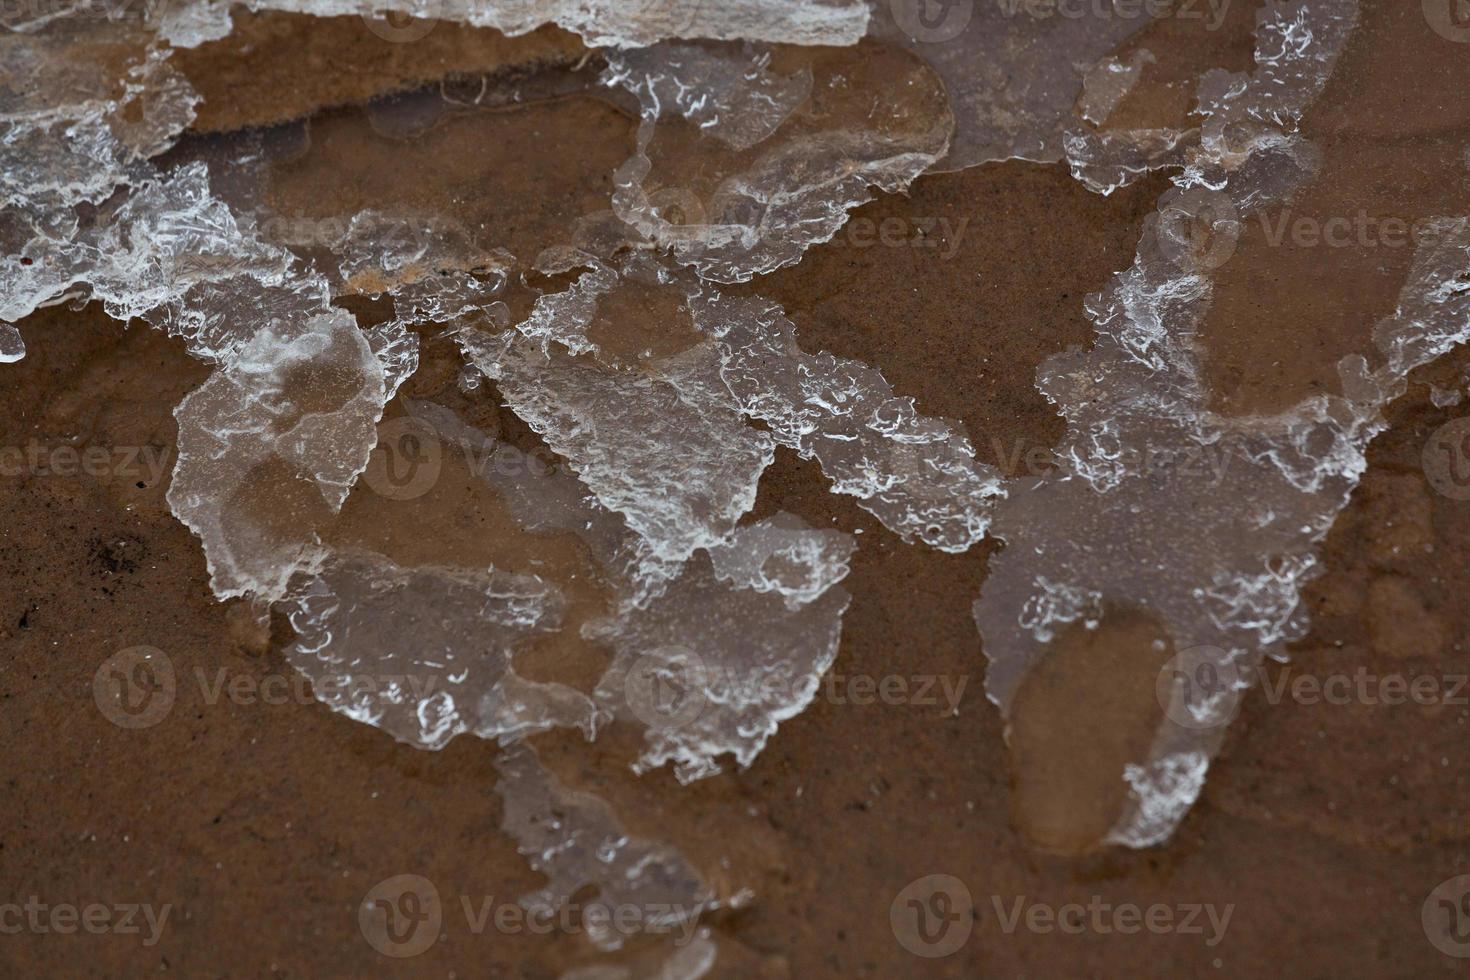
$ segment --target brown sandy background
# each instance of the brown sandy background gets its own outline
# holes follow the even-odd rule
[[[1114,806],[1123,751],[1150,722],[1153,670],[1119,642],[1040,676],[1008,752],[997,712],[982,699],[983,659],[969,607],[983,585],[988,547],[958,557],[906,546],[786,452],[763,480],[756,518],[785,508],[816,524],[862,531],[836,674],[968,678],[956,717],[935,706],[818,702],[782,727],[753,767],[682,788],[663,770],[638,779],[571,737],[540,740],[545,759],[567,779],[613,800],[631,831],[675,842],[715,879],[756,892],[751,908],[716,919],[720,977],[1234,976],[1415,977],[1464,973],[1425,939],[1419,907],[1435,884],[1470,870],[1465,706],[1273,705],[1254,693],[1192,814],[1164,847],[1057,857],[1034,840],[1085,841]],[[239,609],[212,601],[197,541],[167,513],[164,480],[119,467],[99,477],[26,474],[0,479],[0,729],[5,820],[0,826],[0,901],[172,903],[162,941],[144,948],[136,935],[0,935],[0,971],[9,976],[553,977],[590,954],[582,938],[470,934],[457,898],[511,900],[539,883],[501,831],[490,744],[461,738],[440,754],[418,752],[314,704],[208,703],[193,674],[286,678],[283,623],[266,639]],[[987,462],[1055,440],[1062,424],[1030,383],[1040,360],[1091,335],[1080,300],[1130,263],[1141,223],[1164,184],[1157,178],[1104,199],[1086,193],[1059,168],[1005,163],[918,181],[910,194],[874,201],[857,218],[971,218],[954,253],[833,243],[754,287],[786,305],[805,348],[865,359],[928,413],[962,419]],[[1454,385],[1470,365],[1462,352],[1417,374],[1370,454],[1371,468],[1326,545],[1326,573],[1310,590],[1313,632],[1295,648],[1293,673],[1464,674],[1470,504],[1436,495],[1420,470],[1429,434],[1466,409],[1433,407],[1426,382]],[[1324,174],[1290,206],[1301,216],[1470,214],[1465,156],[1470,49],[1432,34],[1414,3],[1374,2],[1304,130],[1324,147]],[[1408,250],[1271,246],[1249,221],[1202,337],[1221,408],[1240,412],[1281,407],[1336,382],[1332,365],[1393,308]],[[208,374],[178,344],[87,310],[53,309],[22,323],[28,358],[0,369],[0,445],[150,447],[172,462],[175,405]],[[415,85],[454,69],[477,73],[522,58],[482,32],[436,31],[432,57],[381,42],[359,23],[261,18],[254,54],[233,49],[240,36],[199,52],[187,70],[208,98],[207,127],[271,122]],[[566,153],[595,121],[608,135],[575,162],[623,159],[628,128],[601,103],[535,107],[490,126],[530,127],[546,138],[494,143],[472,131],[441,137],[487,144],[454,184],[495,228],[537,212],[548,226],[609,192],[605,171],[573,199]],[[1199,935],[1004,934],[989,901],[1085,902],[1094,894],[1111,902],[1235,904],[1225,941],[1211,949]],[[356,908],[371,885],[402,872],[431,878],[448,905],[444,937],[421,957],[388,961],[361,938]],[[976,929],[963,950],[944,960],[916,959],[893,940],[888,905],[908,882],[932,872],[958,876],[976,897]],[[91,679],[105,657],[139,643],[166,651],[181,679],[174,709],[153,729],[124,731],[97,711]],[[1243,3],[1215,37],[1160,23],[1135,42],[1162,56],[1182,45],[1209,64],[1248,65],[1251,10]],[[313,167],[340,166],[328,141],[277,186],[311,197]],[[575,44],[550,36],[525,49],[526,61],[575,62]],[[1187,104],[1162,87],[1123,109],[1145,119]],[[416,398],[453,385],[446,370],[418,378]],[[340,185],[386,194],[368,171]]]

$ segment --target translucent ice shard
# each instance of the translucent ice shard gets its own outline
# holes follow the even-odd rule
[[[543,353],[548,354],[554,342],[573,354],[591,353],[598,348],[586,334],[597,316],[599,298],[614,291],[620,282],[617,272],[592,255],[579,250],[562,248],[549,251],[538,259],[537,271],[550,275],[569,272],[579,268],[586,268],[565,292],[545,294],[538,298],[529,317],[516,327],[525,336],[541,343]]]
[[[306,273],[292,253],[262,241],[248,224],[243,225],[224,203],[212,197],[204,164],[196,163],[146,181],[74,237],[37,236],[15,257],[11,287],[0,300],[0,317],[16,319],[67,290],[85,285],[112,318],[124,321],[139,318],[186,340],[194,356],[221,362],[272,319],[300,321],[327,310],[328,286],[323,278]]]
[[[137,164],[165,148],[192,121],[198,97],[167,62],[167,52],[145,50],[142,36],[124,26],[91,20],[81,24],[66,22],[37,35],[7,32],[0,40],[0,206],[29,212],[35,221],[55,232],[60,224],[75,224],[67,209],[81,201],[99,202],[129,178]],[[123,78],[113,78],[105,67],[73,52],[110,44],[129,48],[136,53]]]
[[[1143,609],[1163,623],[1176,650],[1219,682],[1206,695],[1176,689],[1148,756],[1124,771],[1132,796],[1108,838],[1134,847],[1166,839],[1196,798],[1251,669],[1304,630],[1299,590],[1316,565],[1315,550],[1365,467],[1363,453],[1382,423],[1379,412],[1409,369],[1464,339],[1470,308],[1456,284],[1467,272],[1463,221],[1435,249],[1421,252],[1403,294],[1399,315],[1379,330],[1378,342],[1389,363],[1373,372],[1357,357],[1342,361],[1344,396],[1318,396],[1277,417],[1222,418],[1208,411],[1194,335],[1209,303],[1221,243],[1233,243],[1241,217],[1284,197],[1310,173],[1310,151],[1289,130],[1322,86],[1357,19],[1355,0],[1269,2],[1258,16],[1258,70],[1252,75],[1209,74],[1202,86],[1203,125],[1172,190],[1147,222],[1135,263],[1086,304],[1098,334],[1092,349],[1053,356],[1038,370],[1038,386],[1069,421],[1057,453],[1065,465],[1054,475],[1018,482],[996,510],[994,533],[1005,541],[974,610],[990,661],[986,689],[1005,712],[1030,666],[1047,655],[1054,622],[1105,620],[1107,608]]]
[[[1104,58],[1089,69],[1083,79],[1083,91],[1078,108],[1083,118],[1095,125],[1102,125],[1137,83],[1145,64],[1152,63],[1155,59],[1147,49],[1139,49],[1127,62],[1115,57]]]
[[[281,10],[324,16],[380,16],[391,13],[433,20],[459,21],[517,35],[551,23],[582,35],[588,45],[624,47],[648,45],[670,38],[740,39],[798,44],[846,45],[855,43],[866,31],[868,13],[860,0],[722,0],[717,4],[702,0],[656,0],[634,3],[595,3],[588,0],[247,0],[246,5],[255,10]],[[188,46],[229,33],[229,4],[223,0],[192,0],[169,7],[164,32],[176,46]]]
[[[691,44],[667,44],[659,47],[618,53],[610,61],[605,83],[626,89],[636,95],[646,114],[655,120],[662,115],[677,115],[735,150],[746,150],[771,136],[801,103],[811,96],[813,80],[809,67],[785,75],[769,70],[770,52],[747,48],[738,52]]]
[[[843,533],[812,530],[788,515],[733,531],[728,541],[711,549],[712,562],[696,557],[660,595],[641,606],[629,602],[615,615],[583,628],[588,637],[611,644],[617,656],[597,687],[596,698],[612,715],[646,724],[646,749],[635,767],[640,771],[671,763],[683,783],[719,773],[718,756],[732,753],[741,766],[749,766],[781,722],[802,712],[814,697],[822,677],[835,658],[848,594],[834,584],[844,577],[855,542]]]
[[[955,135],[947,154],[931,168],[937,171],[959,170],[987,162],[1019,158],[1039,162],[1053,162],[1063,157],[1062,135],[1076,124],[1075,105],[1090,69],[1151,21],[1147,16],[1125,16],[1099,6],[1095,16],[1063,16],[1056,5],[1030,3],[1025,0],[984,0],[956,3],[921,0],[871,0],[873,19],[870,30],[874,37],[917,54],[943,79],[955,116]]]
[[[870,44],[853,51],[773,52],[754,47],[666,44],[650,50],[609,55],[606,84],[634,93],[642,110],[637,153],[617,172],[613,207],[620,217],[704,277],[717,282],[740,282],[799,260],[806,247],[830,239],[844,223],[849,210],[869,200],[873,189],[900,191],[944,153],[953,124],[940,83],[916,58]]]
[[[469,732],[484,738],[513,737],[553,727],[578,727],[590,738],[595,734],[595,709],[591,699],[563,685],[525,681],[512,670],[512,655],[529,637],[559,628],[564,602],[555,587],[539,578],[490,569],[430,567],[405,568],[371,553],[335,554],[319,573],[294,590],[287,606],[298,639],[285,656],[311,682],[317,698],[339,713],[379,728],[418,748],[440,749],[458,734]]]
[[[23,338],[16,326],[9,323],[0,322],[0,363],[10,363],[23,359],[26,350]]]
[[[605,801],[589,793],[568,789],[542,765],[533,750],[523,742],[509,745],[497,763],[499,778],[495,789],[504,801],[503,829],[513,837],[532,868],[548,878],[546,886],[520,900],[528,911],[549,920],[581,890],[592,889],[590,901],[615,909],[638,909],[642,931],[651,933],[692,932],[699,915],[717,905],[714,892],[682,854],[669,845],[629,835]],[[604,950],[620,948],[625,937],[607,920],[589,917],[583,921],[589,940]]]
[[[373,449],[386,395],[384,369],[353,318],[339,310],[298,321],[275,320],[263,327],[175,410],[179,425],[178,458],[168,498],[173,513],[202,539],[214,593],[221,598],[250,595],[269,602],[282,596],[293,573],[316,568],[324,556],[317,532],[339,508]]]
[[[963,552],[984,536],[993,502],[1005,493],[998,473],[975,459],[974,449],[958,424],[919,415],[911,399],[896,395],[879,371],[858,361],[837,358],[829,353],[809,354],[798,348],[794,326],[775,303],[756,297],[734,299],[706,287],[691,298],[697,326],[719,342],[723,378],[745,412],[764,423],[777,441],[820,463],[836,492],[856,497],[862,506],[907,541],[920,541],[945,551]]]
[[[790,609],[795,610],[815,600],[849,573],[848,561],[856,547],[855,539],[843,532],[809,530],[799,518],[785,513],[743,528],[729,538],[708,549],[716,576],[738,587],[781,594]]]
[[[1096,193],[1106,195],[1137,180],[1152,171],[1170,167],[1182,167],[1187,157],[1190,137],[1197,136],[1197,131],[1170,129],[1127,130],[1112,132],[1100,132],[1079,128],[1067,132],[1063,138],[1067,162],[1073,177]]]
[[[542,347],[539,337],[511,331],[494,338],[478,334],[460,335],[473,364],[496,382],[508,404],[566,460],[604,506],[625,516],[630,527],[644,537],[656,558],[681,562],[698,548],[720,541],[753,504],[759,476],[775,457],[771,438],[750,427],[720,378],[720,358],[711,341],[649,363],[643,370],[621,369]]]

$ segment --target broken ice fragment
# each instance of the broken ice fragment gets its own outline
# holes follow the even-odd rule
[[[12,363],[20,360],[25,356],[26,350],[23,338],[16,326],[10,323],[0,322],[0,363]]]
[[[792,611],[813,601],[846,576],[849,570],[848,562],[857,545],[853,537],[843,532],[810,530],[799,518],[784,513],[746,527],[708,549],[716,576],[738,587],[781,594]]]
[[[1091,349],[1055,355],[1040,367],[1036,384],[1069,421],[1057,453],[1067,464],[1053,475],[1017,483],[996,507],[994,533],[1005,541],[974,610],[988,656],[987,691],[1006,713],[1028,668],[1049,654],[1050,622],[1070,620],[1105,607],[1143,609],[1163,623],[1176,650],[1196,652],[1201,664],[1223,678],[1242,676],[1305,630],[1299,593],[1316,566],[1315,550],[1362,473],[1367,443],[1382,426],[1380,411],[1408,370],[1465,339],[1470,312],[1466,297],[1443,285],[1466,273],[1465,224],[1446,224],[1440,248],[1420,250],[1397,316],[1380,327],[1375,339],[1389,363],[1370,373],[1359,356],[1342,361],[1345,396],[1319,395],[1276,417],[1223,418],[1210,413],[1194,336],[1211,299],[1213,263],[1180,240],[1179,219],[1218,228],[1285,196],[1310,173],[1307,150],[1287,131],[1323,85],[1357,18],[1354,0],[1268,4],[1260,13],[1255,75],[1208,74],[1202,84],[1201,111],[1207,117],[1174,188],[1147,221],[1134,264],[1085,302],[1098,334]],[[1146,759],[1125,769],[1131,797],[1107,840],[1141,848],[1165,839],[1194,802],[1244,685],[1230,684],[1191,711],[1170,703]]]
[[[719,377],[719,357],[711,341],[650,363],[642,370],[618,370],[585,357],[576,359],[555,349],[543,351],[541,341],[513,331],[496,337],[465,333],[459,337],[473,363],[497,383],[508,404],[564,458],[605,508],[621,513],[650,546],[655,557],[680,562],[699,548],[721,540],[753,504],[760,475],[775,457],[771,438],[749,427]]]
[[[374,447],[386,393],[383,368],[352,316],[336,310],[293,324],[275,320],[263,327],[175,410],[179,428],[177,464],[167,497],[174,514],[201,538],[215,594],[221,598],[249,595],[268,601],[281,597],[293,572],[314,568],[324,556],[317,533],[339,508]]]
[[[805,248],[835,236],[851,210],[870,199],[872,190],[900,191],[944,153],[953,124],[939,80],[915,59],[896,51],[866,44],[856,51],[784,51],[779,59],[764,49],[666,44],[650,50],[610,55],[605,82],[635,94],[641,110],[637,152],[617,173],[613,206],[618,216],[705,278],[719,282],[741,282],[799,260]],[[659,204],[677,204],[681,217],[673,222]]]
[[[248,223],[242,224],[226,205],[211,195],[207,171],[202,163],[192,163],[172,173],[151,177],[72,240],[40,236],[28,243],[15,268],[10,290],[0,298],[0,317],[16,319],[75,285],[86,284],[110,316],[123,322],[137,317],[186,341],[195,357],[220,362],[272,320],[302,321],[327,310],[328,286],[324,279],[306,272],[290,252],[262,241]]]
[[[590,699],[565,685],[525,681],[512,669],[513,652],[533,636],[559,628],[564,603],[556,588],[539,578],[496,570],[437,567],[400,567],[382,556],[357,552],[333,555],[317,575],[295,589],[286,604],[298,639],[285,656],[311,682],[317,698],[339,713],[379,728],[418,748],[440,749],[458,734],[469,732],[483,738],[511,737],[559,726],[580,728],[589,739],[595,734],[595,708]]]
[[[700,914],[717,906],[714,891],[674,847],[628,834],[605,801],[589,793],[569,789],[543,766],[534,751],[522,741],[509,745],[497,763],[499,778],[495,787],[504,804],[503,829],[512,836],[531,867],[547,877],[547,885],[520,900],[529,912],[549,920],[582,889],[593,889],[590,900],[613,909],[639,909],[641,930],[648,933],[691,932]],[[604,950],[618,949],[626,938],[608,920],[589,917],[583,921],[590,941]]]
[[[786,515],[732,532],[729,541],[711,548],[712,562],[696,556],[658,596],[641,605],[629,603],[612,616],[584,627],[585,636],[612,645],[617,656],[598,685],[595,698],[613,715],[645,724],[647,747],[635,768],[641,771],[673,762],[678,779],[686,783],[721,771],[716,758],[730,752],[741,766],[749,766],[782,722],[806,709],[836,655],[848,594],[834,584],[847,574],[846,561],[856,544],[846,535],[812,530]]]
[[[896,395],[880,372],[865,364],[826,353],[808,354],[797,346],[794,327],[776,304],[758,297],[729,298],[707,287],[691,299],[696,325],[719,342],[724,381],[747,414],[765,424],[777,441],[820,463],[835,492],[857,497],[861,505],[906,541],[920,541],[945,551],[963,552],[983,537],[994,501],[1005,494],[999,473],[976,460],[974,450],[958,423],[920,416],[911,399]]]

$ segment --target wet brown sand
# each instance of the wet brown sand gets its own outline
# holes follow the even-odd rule
[[[848,500],[830,495],[815,468],[783,452],[762,483],[756,518],[787,509],[815,524],[862,531],[836,675],[964,678],[960,711],[824,697],[785,725],[751,769],[680,788],[666,771],[638,779],[615,765],[620,734],[590,750],[573,736],[539,741],[552,769],[613,801],[632,832],[674,841],[721,886],[753,888],[754,906],[716,920],[721,977],[1229,976],[1422,977],[1464,970],[1429,944],[1420,925],[1420,904],[1438,882],[1469,870],[1464,706],[1272,704],[1257,690],[1236,723],[1200,801],[1171,842],[1148,851],[1084,850],[1116,803],[1118,769],[1150,703],[1144,627],[1066,652],[1065,668],[1039,672],[1007,749],[997,713],[982,697],[983,658],[968,607],[983,587],[988,547],[957,557],[904,545]],[[172,914],[157,946],[128,935],[0,935],[0,970],[12,976],[430,976],[547,978],[588,957],[582,938],[470,933],[458,898],[509,900],[539,884],[501,831],[490,745],[463,738],[439,754],[420,753],[312,703],[212,703],[197,678],[286,676],[284,623],[266,637],[210,597],[198,542],[167,513],[164,479],[125,464],[126,450],[100,477],[26,473],[1,480],[0,773],[9,817],[0,828],[0,901],[172,903]],[[875,201],[858,219],[973,219],[952,251],[860,247],[842,238],[759,286],[790,309],[804,346],[868,360],[929,413],[963,419],[983,457],[1004,467],[1059,435],[1062,424],[1029,382],[1041,359],[1089,336],[1079,300],[1128,263],[1158,180],[1103,199],[1086,194],[1058,169],[1008,163],[918,182],[910,195]],[[1421,449],[1433,430],[1462,411],[1433,407],[1425,381],[1451,385],[1470,365],[1459,353],[1417,374],[1370,454],[1371,468],[1326,546],[1326,573],[1308,593],[1315,623],[1289,673],[1465,674],[1470,504],[1436,495],[1420,471]],[[1418,66],[1464,71],[1464,50],[1430,34],[1410,5],[1374,3],[1309,127],[1331,167],[1297,206],[1325,214],[1365,201],[1412,216],[1464,208],[1452,100],[1430,100]],[[1249,234],[1224,274],[1204,343],[1222,406],[1242,411],[1287,405],[1333,378],[1328,367],[1392,307],[1404,261],[1314,248],[1283,259]],[[22,324],[30,352],[0,387],[0,445],[145,447],[172,463],[175,406],[208,372],[155,331],[121,328],[95,310],[52,309]],[[1094,894],[1109,902],[1234,904],[1225,940],[1212,948],[1201,935],[1006,933],[991,901],[1087,902]],[[387,961],[361,938],[356,908],[371,885],[402,872],[431,878],[449,906],[443,938],[415,960]],[[962,951],[940,961],[915,958],[896,943],[887,918],[893,897],[913,879],[938,872],[960,878],[975,896],[975,931]],[[172,712],[147,731],[122,730],[97,711],[91,679],[106,656],[139,643],[167,651],[181,680]],[[537,171],[500,168],[500,194],[537,199]],[[453,371],[430,369],[409,393],[426,398],[453,385]],[[361,97],[314,92],[314,106]]]

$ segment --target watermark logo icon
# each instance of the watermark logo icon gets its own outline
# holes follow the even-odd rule
[[[1470,875],[1462,875],[1445,880],[1428,895],[1421,909],[1421,921],[1426,936],[1436,949],[1448,956],[1459,958],[1470,958]]]
[[[113,724],[126,729],[141,729],[151,727],[164,719],[172,708],[176,696],[177,684],[172,662],[162,651],[150,646],[135,646],[117,652],[105,660],[94,674],[93,683],[94,700],[99,710]]]
[[[975,0],[890,0],[890,7],[894,21],[903,32],[916,41],[931,43],[941,43],[959,36],[966,28],[974,16]]]
[[[658,189],[648,195],[647,207],[669,227],[659,229],[659,235],[667,239],[701,241],[708,232],[708,213],[702,200],[694,193],[684,188],[671,186]]]
[[[368,891],[359,908],[359,926],[364,937],[377,951],[389,957],[402,958],[417,956],[428,950],[438,940],[443,922],[443,910],[437,889],[431,881],[419,875],[403,874],[384,879]]]
[[[676,37],[684,35],[692,29],[702,10],[705,0],[626,0],[632,18],[643,22],[650,28]]]
[[[624,680],[625,700],[632,712],[650,728],[665,730],[681,728],[697,720],[707,703],[707,673],[701,659],[691,651],[681,647],[665,647],[644,654],[630,668]]]
[[[391,43],[408,43],[420,40],[429,34],[436,26],[445,13],[443,0],[420,0],[415,6],[415,12],[410,14],[400,10],[385,10],[380,13],[372,14],[365,12],[359,16],[369,31],[378,37]]]
[[[1241,225],[1237,211],[1229,194],[1203,187],[1193,187],[1182,191],[1172,190],[1163,197],[1159,213],[1158,238],[1163,253],[1180,270],[1193,273],[1201,273],[1220,267],[1234,255],[1240,235]]]
[[[1239,707],[1240,672],[1227,650],[1202,644],[1179,651],[1164,664],[1156,678],[1156,694],[1167,718],[1180,727],[1193,730],[1206,730],[1226,726],[1232,720]]]
[[[1426,21],[1434,32],[1445,39],[1458,43],[1470,42],[1470,0],[1422,0],[1422,10]]]
[[[959,879],[951,875],[935,874],[917,879],[901,890],[890,907],[890,924],[900,945],[913,954],[927,958],[945,957],[959,950],[968,940],[974,926],[973,900],[968,887]]]
[[[1432,433],[1422,449],[1422,467],[1427,480],[1434,489],[1445,497],[1456,500],[1470,500],[1470,416],[1447,422]]]
[[[406,501],[423,496],[436,484],[442,469],[443,457],[442,443],[431,426],[415,417],[403,416],[383,422],[378,428],[378,446],[372,452],[363,479],[370,489],[382,496],[393,500]]]

